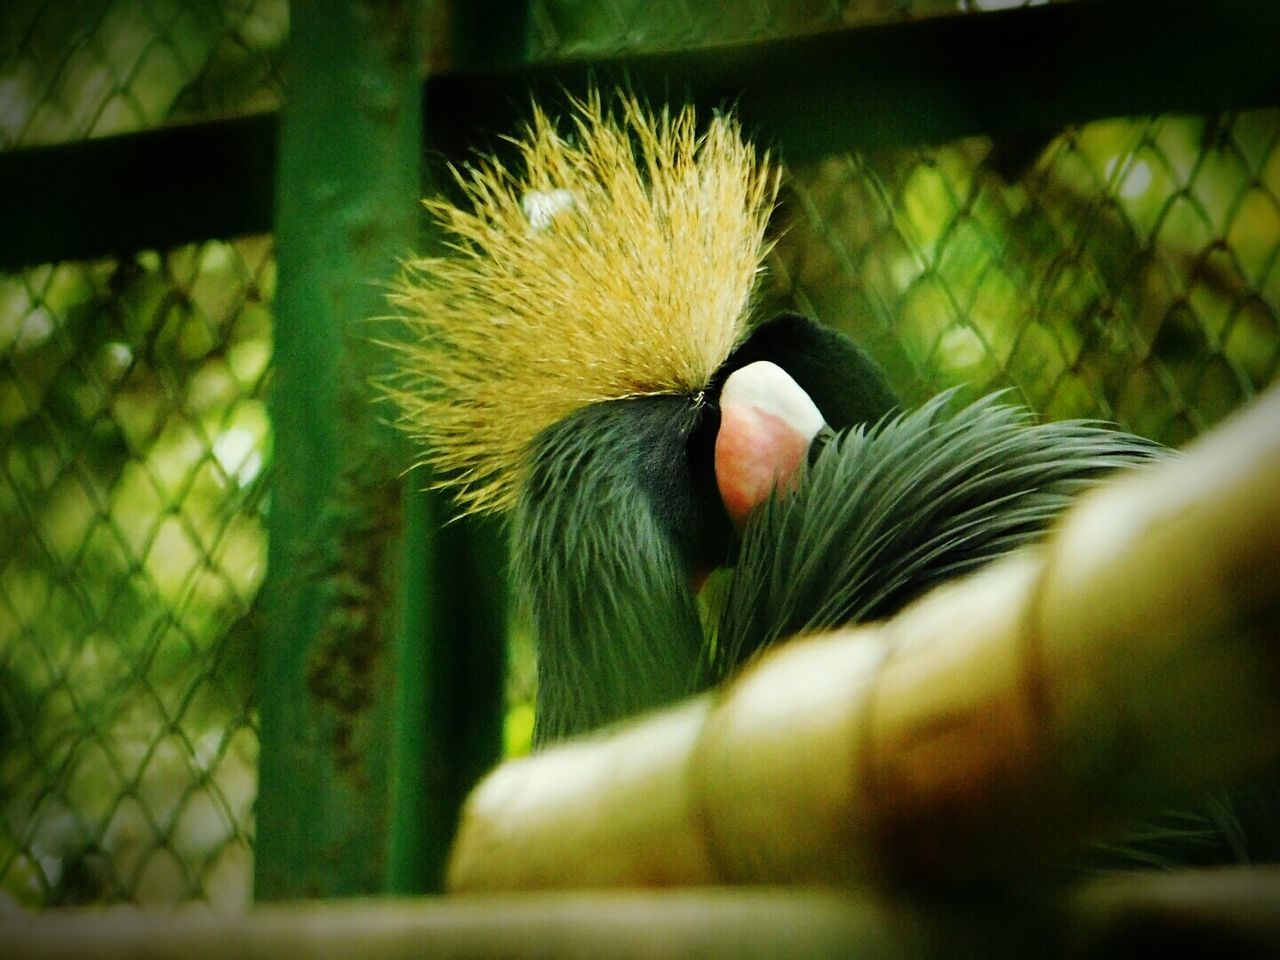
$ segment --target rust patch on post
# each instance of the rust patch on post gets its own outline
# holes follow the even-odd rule
[[[387,554],[398,543],[403,524],[400,484],[389,470],[373,454],[362,459],[362,466],[345,471],[336,484],[317,546],[317,578],[326,611],[309,655],[306,672],[307,686],[314,708],[333,720],[332,757],[336,771],[346,776],[365,776],[359,733],[368,715],[384,697],[383,671],[389,648],[396,589],[394,566]]]

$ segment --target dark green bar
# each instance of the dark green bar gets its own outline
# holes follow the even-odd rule
[[[845,29],[821,35],[675,52],[501,69],[485,66],[429,79],[426,120],[433,148],[454,158],[476,143],[491,144],[525,113],[531,94],[554,97],[564,88],[580,91],[591,74],[606,83],[626,78],[654,97],[670,91],[707,107],[735,103],[747,127],[792,160],[848,148],[943,140],[974,134],[1033,136],[1097,118],[1173,112],[1208,112],[1280,104],[1280,3],[1270,0],[1075,0],[1069,3]],[[0,267],[95,256],[270,229],[272,130],[266,118],[253,118],[0,154]]]
[[[405,631],[398,671],[401,681],[393,738],[396,753],[387,891],[395,894],[439,892],[461,804],[478,779],[498,760],[501,754],[507,623],[507,592],[505,584],[505,539],[496,524],[464,520],[443,525],[452,514],[453,506],[440,497],[413,494],[408,535],[431,545],[425,562],[408,568],[403,601],[430,629]],[[416,676],[421,682],[403,682]]]
[[[405,543],[419,547],[405,551],[399,600],[401,629],[397,638],[395,661],[399,682],[396,688],[391,741],[393,758],[389,786],[390,813],[388,851],[383,887],[386,892],[399,894],[433,892],[443,871],[444,857],[454,829],[449,799],[443,796],[448,767],[439,761],[441,744],[433,737],[438,728],[434,723],[435,703],[430,702],[433,646],[446,640],[442,635],[439,611],[432,588],[434,572],[442,567],[436,530],[438,525],[431,500],[417,490],[405,490]]]
[[[259,664],[260,773],[255,852],[256,893],[259,899],[366,894],[385,890],[396,815],[396,784],[417,775],[397,769],[407,753],[395,747],[396,707],[421,701],[426,675],[413,661],[404,675],[396,659],[412,656],[407,631],[430,633],[429,611],[403,602],[406,574],[421,578],[427,544],[422,523],[408,524],[402,467],[407,457],[371,399],[370,381],[383,372],[389,353],[374,341],[393,335],[390,325],[369,320],[386,313],[381,284],[396,274],[398,259],[416,243],[422,155],[416,4],[410,0],[314,0],[293,6],[285,82],[291,93],[281,119],[275,226],[278,258],[273,392],[274,466],[269,522],[269,557]]]
[[[271,229],[278,116],[274,112],[221,120],[162,127],[142,132],[43,147],[21,148],[0,152],[0,270],[24,265],[122,255],[141,249],[165,249],[185,243],[266,232]]]
[[[475,141],[478,131],[507,132],[514,116],[525,112],[531,95],[544,102],[585,88],[588,81],[629,83],[652,98],[669,95],[709,108],[733,106],[747,127],[794,162],[840,150],[948,140],[969,135],[1038,134],[1092,119],[1170,112],[1201,112],[1280,104],[1280,58],[1274,53],[1280,30],[1280,4],[1272,0],[1076,0],[1068,3],[855,27],[806,36],[679,51],[456,73],[432,79],[428,113],[434,147],[455,156]]]
[[[456,508],[443,496],[409,492],[406,503],[406,540],[424,547],[407,555],[401,600],[404,624],[397,661],[400,680],[395,713],[391,835],[386,890],[396,894],[440,892],[461,804],[476,781],[501,757],[504,712],[507,625],[506,540],[497,523],[455,518]],[[454,54],[474,63],[519,59],[526,43],[527,4],[508,0],[473,0],[455,21]],[[422,246],[433,250],[442,238],[430,232]],[[425,487],[428,477],[415,473],[411,480]]]

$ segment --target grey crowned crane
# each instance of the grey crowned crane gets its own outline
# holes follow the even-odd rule
[[[485,158],[455,173],[464,200],[428,199],[425,206],[449,239],[448,255],[410,260],[392,301],[410,329],[390,391],[405,429],[422,442],[423,458],[465,511],[508,514],[515,588],[535,630],[538,662],[535,743],[568,737],[686,697],[724,678],[764,647],[800,633],[889,614],[937,582],[969,570],[1039,535],[1077,492],[1108,471],[1160,455],[1152,443],[1090,422],[1036,423],[1028,412],[993,395],[961,408],[949,393],[904,412],[876,365],[848,338],[794,313],[752,325],[754,293],[770,245],[764,235],[780,181],[729,116],[717,115],[700,131],[691,110],[652,112],[625,95],[611,106],[596,93],[574,103],[565,133],[540,109],[517,144],[519,170]],[[699,601],[699,589],[710,572],[728,568],[717,576],[719,605]]]

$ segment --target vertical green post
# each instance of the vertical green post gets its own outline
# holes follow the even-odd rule
[[[401,683],[395,715],[393,805],[386,889],[394,893],[421,893],[440,889],[459,809],[470,788],[501,755],[507,632],[506,541],[499,523],[454,518],[453,506],[442,496],[417,495],[409,503],[410,537],[429,546],[406,567],[405,624],[399,661],[401,677],[421,677],[422,683]],[[473,67],[522,62],[527,41],[528,4],[520,0],[473,0],[451,12],[449,45],[453,61]],[[424,244],[438,254],[440,236],[424,237]]]
[[[386,889],[397,756],[392,746],[396,704],[416,699],[396,686],[408,632],[431,633],[431,611],[404,591],[406,575],[425,578],[431,547],[422,517],[411,525],[402,470],[407,460],[369,388],[388,360],[376,341],[394,335],[386,323],[369,319],[385,315],[384,285],[417,238],[422,149],[418,4],[412,0],[311,0],[293,5],[277,175],[276,222],[278,265],[275,365],[271,408],[274,432],[274,481],[269,518],[269,563],[259,664],[260,782],[256,826],[256,891],[259,899],[364,894]],[[420,670],[403,678],[410,686],[426,682]]]
[[[398,659],[400,683],[393,734],[392,810],[385,890],[398,894],[433,892],[441,888],[447,855],[463,799],[482,774],[499,759],[501,753],[506,645],[505,541],[494,526],[464,520],[442,526],[449,519],[451,506],[435,496],[416,495],[409,503],[410,530],[423,529],[431,552],[423,553],[418,568],[406,568],[406,623],[425,622],[435,629],[404,630]]]

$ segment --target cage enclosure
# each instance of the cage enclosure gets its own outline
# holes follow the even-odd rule
[[[1011,951],[1047,935],[1073,955],[1151,947],[1189,923],[1211,949],[1280,945],[1280,875],[1280,789],[1267,734],[1245,744],[1244,780],[1156,823],[1138,855],[1092,845],[1078,856],[1125,872],[1016,895],[918,900],[891,889],[728,889],[270,906],[273,901],[439,893],[463,800],[488,769],[529,751],[536,680],[529,623],[508,602],[506,532],[500,520],[465,518],[430,483],[377,391],[401,331],[385,300],[406,256],[446,249],[417,200],[452,190],[448,165],[506,151],[536,101],[552,110],[591,88],[632,90],[653,104],[693,105],[702,120],[729,109],[783,173],[754,317],[796,310],[854,338],[879,364],[908,409],[952,387],[961,403],[1001,389],[1048,421],[1093,417],[1171,447],[1186,447],[1259,401],[1280,365],[1280,8],[1264,0],[989,0],[517,3],[236,0],[13,0],[0,14],[0,678],[0,918],[33,950],[127,955],[162,935],[190,951],[409,953],[433,942],[463,955],[585,954],[607,941],[611,955],[872,951],[931,956],[960,944]],[[1264,594],[1252,614],[1275,662],[1277,599],[1268,574],[1249,568]],[[76,907],[122,905],[107,927]]]

